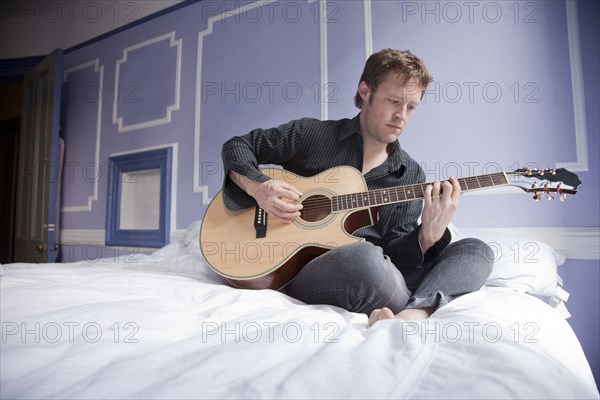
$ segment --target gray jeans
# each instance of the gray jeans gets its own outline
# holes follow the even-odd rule
[[[395,313],[407,308],[441,307],[456,297],[480,289],[491,273],[494,255],[490,247],[478,239],[463,239],[448,245],[436,259],[426,263],[405,279],[403,275],[383,252],[381,248],[368,242],[363,242],[342,246],[332,250],[310,261],[284,290],[289,295],[308,304],[326,304],[338,306],[350,311],[370,314],[374,309],[388,307]]]

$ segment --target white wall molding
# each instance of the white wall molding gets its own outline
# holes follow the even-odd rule
[[[200,185],[200,153],[202,86],[202,73],[203,51],[204,38],[213,33],[214,24],[225,19],[266,5],[272,3],[278,2],[280,0],[259,0],[210,17],[207,22],[207,28],[198,33],[196,76],[195,105],[194,148],[193,193],[202,193],[202,205],[208,205],[212,199],[208,194],[208,185]],[[320,23],[319,21],[320,37],[320,73],[322,96],[320,112],[322,119],[328,119],[328,103],[322,100],[328,98],[329,92],[327,56],[328,51],[327,46],[327,0],[319,0]],[[317,1],[317,0],[307,0],[308,4]]]
[[[562,167],[574,171],[589,171],[589,155],[587,139],[587,131],[585,99],[582,64],[580,43],[577,2],[572,0],[565,0],[566,8],[567,28],[569,55],[571,74],[574,124],[576,152],[576,161],[570,162],[560,162],[556,163],[556,167]]]
[[[104,66],[99,65],[99,58],[67,69],[63,73],[63,81],[68,83],[68,75],[73,72],[88,68],[93,67],[95,73],[99,73],[97,108],[96,135],[95,140],[94,161],[96,166],[100,166],[100,147],[102,106],[103,78]],[[100,179],[93,179],[93,191],[92,195],[88,196],[87,204],[78,206],[69,206],[61,207],[61,212],[88,212],[92,210],[92,203],[98,200],[98,183]]]
[[[213,33],[214,24],[227,18],[238,15],[244,12],[275,2],[277,0],[261,0],[234,9],[208,18],[206,29],[198,32],[196,75],[195,104],[194,146],[193,185],[193,193],[202,193],[202,205],[208,205],[212,199],[208,195],[208,185],[200,185],[200,137],[202,93],[202,73],[203,51],[204,38]]]
[[[511,234],[540,241],[550,245],[553,249],[566,255],[568,259],[600,260],[600,227],[516,227],[508,228],[476,228],[507,234]]]
[[[105,229],[63,229],[60,233],[60,245],[81,246],[91,245],[105,247]],[[174,243],[183,240],[186,230],[180,229],[171,231],[170,238],[170,243]],[[150,249],[154,251],[158,249]]]
[[[371,0],[363,0],[363,7],[364,29],[364,39],[365,57],[365,61],[373,53],[372,22],[372,13]]]
[[[59,234],[60,236],[60,244],[68,244],[72,245],[79,244],[83,245],[86,244],[96,244],[104,246],[105,242],[105,229],[62,229]]]
[[[126,132],[170,123],[172,112],[180,109],[180,91],[181,69],[182,47],[182,39],[175,40],[175,31],[141,42],[123,49],[123,57],[116,62],[115,71],[115,78],[116,86],[114,91],[113,112],[112,122],[118,125],[118,132]],[[140,123],[128,125],[124,125],[123,118],[118,116],[119,93],[120,83],[120,66],[128,61],[128,53],[132,52],[141,48],[158,43],[165,40],[169,40],[169,48],[177,47],[176,57],[175,86],[174,103],[168,106],[165,111],[165,117]]]
[[[319,12],[320,16],[319,18],[320,40],[320,75],[322,95],[320,102],[320,107],[321,119],[325,120],[329,119],[328,112],[328,101],[324,100],[329,98],[328,66],[328,41],[327,26],[328,22],[327,17],[327,0],[320,0],[319,6]]]

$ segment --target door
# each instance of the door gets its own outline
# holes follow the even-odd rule
[[[56,203],[58,182],[60,175],[58,160],[59,121],[62,78],[62,50],[56,50],[26,74],[24,81],[24,92],[19,145],[15,229],[14,262],[55,262],[58,248],[56,227],[57,207]]]

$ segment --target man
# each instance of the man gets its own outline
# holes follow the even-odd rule
[[[272,180],[258,169],[259,164],[278,164],[287,170],[302,176],[311,176],[336,166],[349,165],[361,171],[370,190],[425,182],[425,175],[422,169],[400,146],[397,139],[406,127],[432,78],[421,60],[410,52],[385,49],[369,57],[360,80],[354,102],[361,112],[354,118],[335,121],[322,121],[304,118],[270,129],[256,129],[246,135],[232,138],[224,144],[222,154],[226,176],[223,190],[225,205],[232,210],[258,205],[268,213],[270,218],[285,223],[290,223],[301,215],[300,192],[289,183]],[[284,289],[288,295],[310,304],[332,304],[352,311],[370,314],[369,325],[386,318],[425,319],[436,309],[460,295],[477,290],[481,287],[491,272],[493,256],[489,247],[479,240],[467,239],[452,243],[448,226],[458,206],[461,189],[455,178],[425,186],[424,201],[412,201],[381,207],[378,222],[371,226],[358,229],[353,235],[367,239],[363,242],[338,247],[308,262]]]

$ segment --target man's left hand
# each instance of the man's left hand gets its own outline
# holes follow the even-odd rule
[[[425,187],[424,196],[424,207],[422,215],[422,222],[419,234],[419,240],[423,254],[441,238],[452,219],[457,209],[461,192],[461,188],[456,178],[452,177],[447,181],[441,182],[437,181]]]

